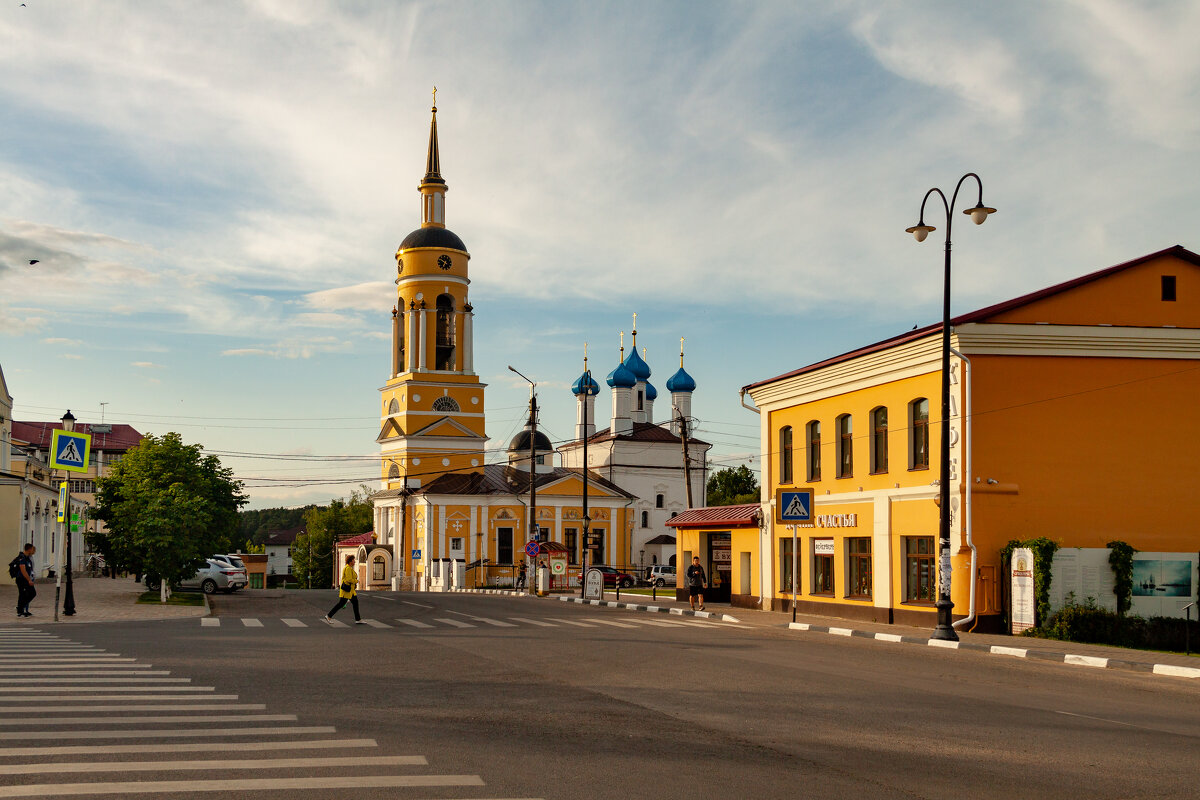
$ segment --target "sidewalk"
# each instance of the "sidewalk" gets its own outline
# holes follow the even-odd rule
[[[179,606],[136,603],[137,598],[146,588],[130,578],[76,577],[72,583],[77,614],[69,617],[63,615],[60,598],[59,623],[71,623],[161,620],[200,617],[209,614],[209,606]],[[37,582],[36,587],[38,593],[30,607],[33,618],[16,618],[15,613],[17,593],[14,581],[0,584],[0,626],[13,626],[54,625],[54,606],[55,586],[54,582]]]

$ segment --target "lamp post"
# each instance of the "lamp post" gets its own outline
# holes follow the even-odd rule
[[[997,210],[982,204],[982,181],[973,171],[960,178],[949,201],[938,187],[930,189],[923,198],[918,225],[905,229],[920,243],[937,228],[925,224],[923,217],[926,203],[931,195],[936,193],[942,201],[946,215],[946,235],[944,249],[944,285],[942,331],[941,410],[939,504],[939,573],[937,609],[937,624],[930,638],[957,642],[958,637],[952,626],[950,542],[950,356],[951,240],[953,213],[959,191],[968,178],[974,178],[979,190],[977,204],[963,211],[978,226]]]
[[[65,488],[64,530],[66,535],[65,562],[66,583],[63,601],[63,615],[72,617],[76,612],[73,594],[73,574],[72,521],[69,476],[64,478]],[[61,419],[62,429],[69,432],[73,431],[76,419],[68,409]]]
[[[527,381],[530,385],[530,454],[529,477],[530,482],[529,491],[530,495],[529,508],[530,519],[528,541],[540,541],[540,530],[537,522],[536,505],[536,446],[537,424],[536,383],[510,365],[508,369]],[[531,561],[529,554],[525,553],[526,561]],[[527,578],[525,590],[529,591]],[[527,575],[532,572],[527,566]]]

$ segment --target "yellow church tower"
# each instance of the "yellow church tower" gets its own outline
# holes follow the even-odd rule
[[[449,472],[462,475],[483,469],[485,443],[484,386],[474,371],[472,333],[473,309],[468,300],[468,252],[464,242],[445,226],[445,196],[448,187],[441,175],[437,130],[435,89],[425,175],[418,187],[421,199],[421,226],[403,239],[396,253],[397,302],[392,312],[391,372],[381,391],[381,477],[384,489],[418,488]]]

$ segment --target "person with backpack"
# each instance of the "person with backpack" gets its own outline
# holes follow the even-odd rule
[[[36,551],[36,547],[31,543],[26,543],[23,550],[10,564],[10,576],[15,579],[18,590],[18,598],[16,610],[18,617],[31,617],[32,615],[29,611],[29,605],[36,595],[36,590],[34,586],[34,567],[32,557]]]

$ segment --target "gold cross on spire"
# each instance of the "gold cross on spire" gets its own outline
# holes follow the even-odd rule
[[[623,361],[624,345],[624,331],[620,331],[620,353]]]
[[[680,341],[680,359],[681,367],[683,366],[684,346],[685,338],[681,336]]]
[[[585,372],[587,371],[588,355],[588,344],[586,341],[584,344],[584,366]]]
[[[436,111],[436,97],[437,89],[435,85],[432,90],[433,100],[433,107]]]

